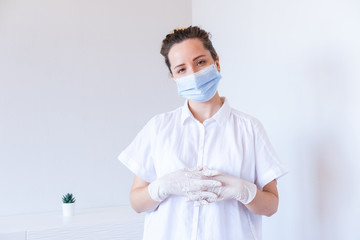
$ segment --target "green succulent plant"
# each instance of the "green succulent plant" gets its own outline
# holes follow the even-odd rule
[[[62,200],[63,203],[75,203],[76,199],[74,197],[72,193],[68,193],[65,195],[63,195]]]

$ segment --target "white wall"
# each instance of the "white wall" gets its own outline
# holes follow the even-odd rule
[[[178,5],[178,1],[160,0],[149,1],[83,0],[54,0],[50,1],[32,0],[0,0],[0,215],[52,211],[61,211],[61,195],[70,192],[75,194],[79,208],[101,207],[128,204],[128,194],[133,176],[117,159],[118,154],[126,147],[144,125],[154,114],[170,110],[182,104],[183,100],[176,95],[176,87],[170,79],[162,57],[159,53],[162,39],[173,27],[191,25],[191,1],[187,0]]]
[[[262,121],[281,159],[289,167],[290,173],[279,180],[280,206],[278,213],[270,218],[264,218],[264,239],[317,239],[360,239],[359,224],[360,209],[357,205],[360,201],[359,183],[360,155],[360,115],[359,111],[360,95],[360,3],[356,1],[343,1],[339,0],[323,1],[318,0],[296,1],[277,0],[273,1],[235,1],[193,0],[193,24],[201,26],[212,33],[214,45],[218,52],[223,76],[219,93],[227,96],[234,107],[257,117]]]
[[[358,223],[360,195],[357,184],[360,179],[359,171],[360,114],[358,108],[360,101],[360,34],[358,25],[360,21],[360,5],[357,1],[317,0],[297,2],[281,0],[273,1],[235,1],[193,0],[191,17],[191,0],[177,2],[172,0],[138,1],[55,0],[51,1],[0,0],[0,215],[60,210],[60,196],[68,191],[76,194],[80,208],[109,206],[127,203],[132,174],[116,160],[117,155],[132,139],[150,117],[157,113],[169,110],[184,102],[176,96],[176,87],[169,79],[159,51],[162,38],[173,27],[199,24],[212,33],[214,44],[220,56],[223,77],[219,93],[228,97],[234,107],[257,117],[263,122],[279,155],[291,172],[278,182],[281,200],[279,212],[271,218],[264,218],[264,239],[359,239]]]

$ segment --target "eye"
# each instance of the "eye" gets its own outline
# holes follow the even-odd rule
[[[185,70],[185,68],[182,68],[178,70],[177,73],[180,74],[184,72]]]
[[[204,60],[199,60],[197,63],[197,65],[202,65],[206,63],[206,61]]]

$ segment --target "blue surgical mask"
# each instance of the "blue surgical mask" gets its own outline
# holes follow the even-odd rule
[[[221,80],[221,75],[216,68],[215,64],[213,64],[195,73],[179,78],[175,80],[178,88],[178,95],[183,97],[189,99],[199,102],[204,102],[209,100],[215,95],[220,78]]]

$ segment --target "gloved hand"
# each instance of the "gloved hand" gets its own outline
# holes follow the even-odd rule
[[[202,171],[203,175],[210,177],[209,179],[220,181],[223,185],[207,190],[217,194],[217,198],[207,199],[208,202],[213,202],[231,199],[237,200],[244,204],[250,203],[255,197],[257,192],[257,188],[255,184],[233,176],[226,174],[221,173],[215,170],[209,169],[205,167]]]
[[[204,177],[199,169],[185,169],[183,170],[179,170],[166,175],[154,181],[148,185],[148,190],[151,198],[155,201],[160,202],[164,200],[171,195],[175,195],[186,196],[189,201],[200,201],[205,204],[204,200],[209,198],[214,199],[218,196],[211,192],[207,192],[207,189],[211,188],[212,189],[218,186],[221,186],[221,182]]]

